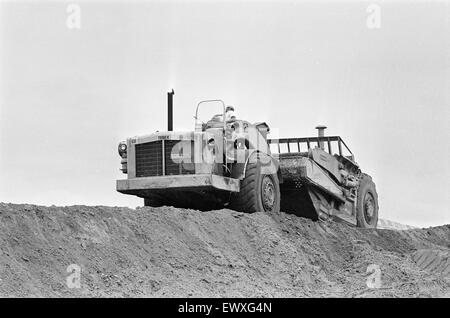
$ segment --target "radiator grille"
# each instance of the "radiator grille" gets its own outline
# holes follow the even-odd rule
[[[193,174],[195,173],[193,161],[194,147],[193,141],[183,141],[184,145],[177,153],[182,157],[190,156],[190,162],[174,162],[171,157],[173,147],[181,141],[178,140],[164,140],[164,159],[165,169],[163,169],[163,141],[156,141],[147,143],[137,144],[135,149],[136,159],[136,177],[146,177],[153,176],[172,175]],[[183,154],[183,150],[191,153]]]
[[[136,177],[159,176],[163,175],[162,148],[162,140],[153,142],[138,144],[135,146]]]

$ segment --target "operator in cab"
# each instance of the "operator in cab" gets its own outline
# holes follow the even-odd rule
[[[208,128],[218,128],[223,127],[223,114],[216,114],[205,124],[204,125],[203,130],[207,129]],[[233,106],[227,106],[225,112],[225,123],[230,123],[235,122],[236,118]]]
[[[232,106],[228,106],[226,107],[225,116],[225,121],[228,122],[235,121],[236,119],[236,117],[234,111],[234,107]]]

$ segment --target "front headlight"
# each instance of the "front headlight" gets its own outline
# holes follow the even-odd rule
[[[121,142],[120,144],[119,142],[118,149],[119,155],[122,157],[126,157],[127,148],[127,144],[125,142]]]

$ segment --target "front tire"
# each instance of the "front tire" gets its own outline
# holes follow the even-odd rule
[[[378,212],[379,208],[378,203],[378,197],[374,183],[369,175],[363,173],[361,177],[360,183],[357,196],[356,210],[357,226],[363,228],[376,228],[378,220]]]
[[[245,174],[245,178],[241,180],[239,193],[233,193],[230,204],[231,209],[242,212],[252,213],[253,212],[280,212],[280,190],[279,181],[276,173],[272,174],[262,174],[262,168],[263,164],[258,156],[256,159],[247,163]]]

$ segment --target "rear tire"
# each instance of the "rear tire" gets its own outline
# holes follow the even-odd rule
[[[357,197],[356,208],[356,212],[357,226],[363,228],[376,228],[378,220],[378,212],[379,208],[378,203],[378,197],[375,185],[372,179],[369,175],[363,173],[361,177]]]
[[[237,211],[250,213],[253,212],[280,212],[280,188],[277,174],[262,174],[261,171],[262,164],[260,159],[256,158],[255,162],[249,161],[246,166],[245,177],[240,183],[240,192],[232,194],[230,205],[230,208]]]

